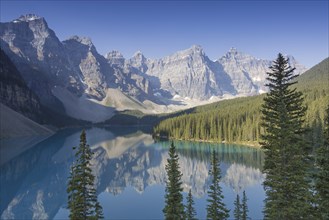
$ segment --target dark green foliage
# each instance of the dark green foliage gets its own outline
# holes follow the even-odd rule
[[[248,164],[248,166],[258,169],[262,169],[264,161],[264,153],[261,149],[255,148],[250,148],[246,151],[246,146],[240,146],[228,144],[224,145],[220,145],[220,150],[221,152],[218,159],[223,163],[227,164],[228,163],[233,163]],[[211,153],[213,148],[216,144],[211,143],[207,143],[184,141],[180,141],[180,146],[176,146],[176,150],[180,155],[188,157],[194,159],[205,161],[209,161],[211,158]]]
[[[95,205],[95,214],[94,218],[95,220],[100,219],[104,219],[103,211],[102,207],[98,201],[97,201]]]
[[[194,110],[192,109],[185,109],[187,110],[178,111],[173,113],[153,114],[145,114],[142,112],[138,110],[132,110],[116,111],[114,116],[104,122],[98,123],[98,125],[106,125],[110,124],[111,126],[116,125],[123,126],[121,125],[138,126],[154,126],[163,120],[181,115],[192,112]]]
[[[265,95],[259,95],[259,96],[240,98],[222,101],[215,103],[190,109],[185,113],[180,111],[180,114],[174,115],[168,119],[160,118],[161,122],[154,128],[154,133],[160,136],[166,136],[170,138],[188,140],[202,140],[220,142],[243,142],[255,143],[259,142],[264,131],[261,125],[261,106]],[[328,68],[329,60],[328,58],[323,61],[306,72],[297,78],[299,83],[291,86],[305,94],[305,103],[308,107],[305,117],[306,126],[311,128],[311,132],[308,135],[307,139],[311,141],[314,147],[321,144],[321,136],[319,132],[323,126],[324,112],[325,107],[328,100],[329,93],[328,78]]]
[[[243,195],[242,200],[240,203],[240,198],[238,193],[235,201],[234,204],[235,207],[234,212],[234,218],[237,220],[245,220],[249,219],[248,216],[248,212],[249,212],[247,204],[247,199],[245,191],[243,191]]]
[[[186,199],[187,200],[186,211],[185,210],[186,218],[188,220],[192,220],[196,219],[195,216],[196,216],[196,212],[194,207],[194,203],[193,196],[192,197],[191,189],[190,189]]]
[[[165,206],[163,210],[166,219],[184,219],[185,214],[184,210],[183,199],[182,191],[183,191],[181,178],[182,176],[179,165],[179,158],[174,145],[172,142],[168,152],[169,156],[167,163],[165,167],[167,175],[166,187],[165,192],[166,192],[165,197]]]
[[[234,208],[235,206],[234,212],[234,216],[235,220],[241,220],[242,218],[242,206],[241,208],[242,204],[240,202],[240,198],[238,193],[236,199],[234,202]]]
[[[244,220],[250,219],[248,217],[248,212],[249,212],[247,204],[247,199],[248,201],[245,191],[243,191],[242,205],[242,210],[241,210],[242,212],[241,219]]]
[[[83,130],[80,136],[80,143],[78,148],[75,154],[76,162],[71,167],[69,181],[67,190],[68,196],[68,207],[70,211],[69,218],[72,219],[98,219],[103,218],[102,209],[97,199],[96,191],[94,185],[94,180],[95,178],[92,173],[91,166],[90,162],[93,154],[86,141],[86,134],[84,130]]]
[[[201,140],[221,142],[255,141],[260,140],[260,135],[261,131],[259,126],[260,120],[259,108],[261,103],[261,98],[254,96],[256,97],[240,98],[232,100],[220,102],[218,106],[213,104],[202,107],[198,107],[195,109],[195,113],[182,115],[162,121],[154,130],[154,133],[160,136],[167,136],[171,138],[187,140]]]
[[[264,210],[265,218],[274,219],[288,219],[309,218],[311,213],[310,198],[311,198],[309,185],[307,181],[307,171],[309,171],[309,162],[307,145],[304,139],[305,130],[303,126],[306,109],[304,106],[302,93],[290,87],[297,82],[292,80],[296,77],[293,73],[294,69],[289,66],[288,61],[280,53],[275,61],[274,61],[267,78],[270,91],[264,99],[264,103],[262,106],[262,126],[266,132],[262,135],[263,142],[261,143],[262,147],[265,151],[265,161],[263,171],[267,176],[263,184],[266,192],[265,206]]]
[[[329,219],[329,164],[329,103],[326,112],[325,122],[324,135],[324,142],[323,146],[318,149],[317,154],[317,158],[316,162],[317,168],[317,173],[315,178],[316,192],[316,201],[318,208],[317,213],[318,218],[323,219]]]
[[[211,167],[209,171],[209,174],[212,178],[211,184],[208,191],[208,197],[207,202],[208,200],[207,211],[207,219],[225,219],[229,218],[229,211],[226,207],[224,202],[223,201],[224,198],[220,184],[221,175],[220,164],[218,160],[218,158],[215,152],[216,151],[213,151],[211,157]]]

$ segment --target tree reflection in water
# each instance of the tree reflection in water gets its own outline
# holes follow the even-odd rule
[[[66,208],[67,204],[66,186],[69,170],[74,158],[72,147],[78,145],[80,130],[74,129],[61,131],[1,164],[0,170],[1,180],[1,204],[0,208],[1,218],[32,219],[54,218],[61,208]],[[164,185],[166,176],[165,167],[169,142],[154,142],[151,135],[138,131],[124,128],[111,130],[100,128],[86,129],[88,143],[95,153],[93,161],[98,193],[107,192],[114,195],[119,195],[128,187],[132,187],[141,195],[147,187],[155,185]],[[205,198],[209,184],[209,178],[208,174],[211,149],[216,148],[219,156],[224,184],[237,193],[246,188],[255,185],[261,186],[263,176],[260,171],[264,160],[263,154],[261,150],[235,145],[229,145],[175,141],[180,160],[180,166],[183,172],[183,182],[184,192],[192,191],[192,195],[197,198]],[[162,202],[163,192],[158,195],[161,199],[157,202]],[[103,206],[105,210],[110,207]],[[148,201],[152,203],[157,201]]]

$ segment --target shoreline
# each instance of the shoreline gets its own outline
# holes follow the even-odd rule
[[[222,142],[212,140],[194,139],[182,139],[172,138],[161,136],[156,136],[158,135],[154,136],[161,139],[173,140],[184,141],[198,142],[209,143],[226,144],[238,144],[253,148],[260,149],[261,149],[261,145],[256,141],[242,141],[232,142],[220,141]]]

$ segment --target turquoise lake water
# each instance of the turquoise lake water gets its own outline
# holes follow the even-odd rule
[[[166,175],[165,168],[168,156],[167,152],[170,144],[168,141],[154,141],[150,135],[134,129],[120,128],[115,129],[91,128],[86,130],[88,143],[94,152],[93,169],[96,179],[98,198],[103,208],[105,218],[118,219],[163,219],[163,212]],[[1,141],[0,188],[1,197],[0,206],[1,219],[68,219],[66,185],[70,166],[74,160],[74,153],[71,148],[79,144],[80,129],[68,129],[59,132],[48,138],[40,137],[39,144],[37,139],[14,139]],[[234,200],[238,192],[241,196],[245,189],[248,200],[249,216],[253,219],[259,219],[264,218],[262,212],[265,195],[262,185],[264,177],[261,172],[264,156],[261,150],[239,145],[234,145],[199,143],[183,141],[175,141],[180,160],[180,167],[183,174],[184,199],[191,188],[198,219],[206,219],[207,191],[211,181],[208,171],[210,167],[210,152],[215,148],[221,162],[222,179],[221,184],[223,191],[225,204],[231,210],[230,214],[233,219]]]

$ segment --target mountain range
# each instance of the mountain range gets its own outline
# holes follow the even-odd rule
[[[1,48],[17,69],[29,92],[30,102],[32,107],[39,109],[39,104],[34,100],[39,100],[40,105],[58,113],[77,119],[94,122],[101,122],[112,117],[117,111],[128,110],[136,110],[150,114],[170,112],[233,97],[254,95],[266,92],[265,84],[266,72],[271,64],[270,60],[259,59],[232,48],[225,54],[216,60],[211,60],[205,53],[201,46],[194,45],[190,48],[160,59],[154,59],[146,58],[139,50],[129,59],[124,58],[119,51],[111,51],[104,56],[99,54],[90,38],[75,36],[61,42],[44,18],[29,13],[10,22],[0,22],[0,38]],[[297,62],[292,56],[288,56],[290,65],[296,68],[295,73],[300,74],[306,71],[305,67]],[[11,101],[9,107],[18,109],[16,101]],[[8,96],[7,100],[13,98]],[[26,116],[31,118],[31,114]]]

